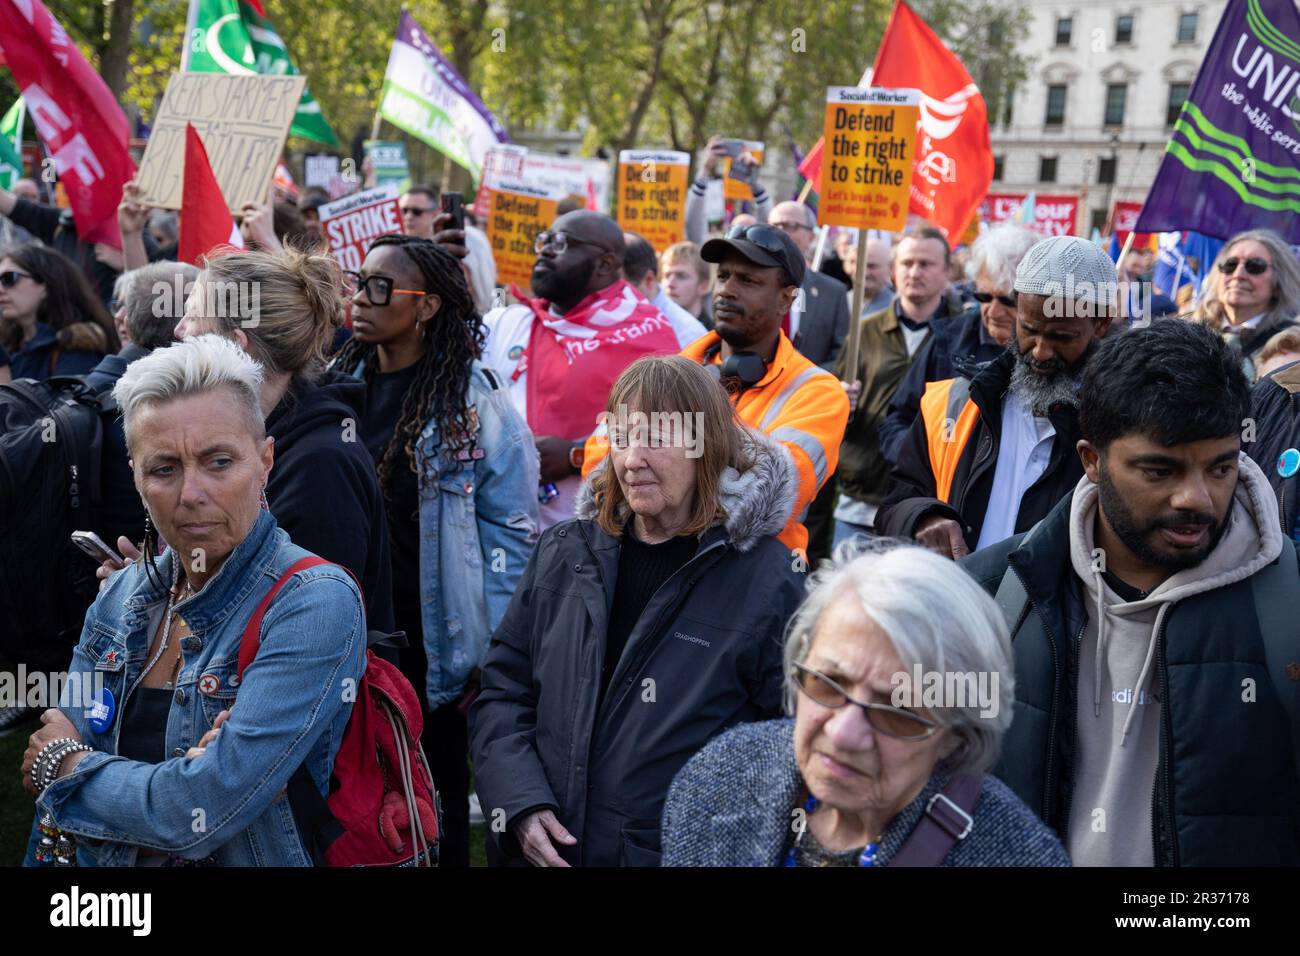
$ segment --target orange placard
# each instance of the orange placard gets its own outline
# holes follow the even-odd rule
[[[625,150],[620,152],[616,213],[617,222],[624,230],[638,233],[648,240],[658,253],[685,238],[685,207],[691,157],[686,153],[677,151]]]
[[[521,184],[502,181],[490,191],[490,210],[486,229],[491,245],[499,282],[504,285],[517,284],[522,290],[529,290],[532,268],[537,258],[533,247],[537,233],[548,229],[555,220],[558,200],[541,191]]]
[[[920,101],[919,91],[912,89],[829,87],[827,93],[824,133],[825,147],[819,215],[822,224],[898,232],[906,228]]]
[[[724,200],[732,200],[749,201],[753,200],[752,182],[756,180],[764,158],[764,143],[759,141],[733,140],[725,140],[726,144],[734,144],[731,148],[740,150],[746,162],[743,174],[733,178],[732,173],[736,160],[729,156],[721,160],[719,165],[723,179]],[[735,167],[739,173],[741,167]]]

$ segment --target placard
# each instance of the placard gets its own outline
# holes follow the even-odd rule
[[[305,83],[305,77],[192,73],[174,73],[161,102],[137,177],[143,204],[169,209],[180,209],[183,184],[186,122],[193,124],[203,142],[212,170],[232,213],[238,215],[246,203],[264,203]]]
[[[514,284],[525,290],[530,288],[532,268],[537,258],[533,245],[537,234],[549,228],[556,218],[557,198],[540,189],[521,183],[505,181],[490,191],[486,231],[491,245],[499,282],[507,286]]]
[[[660,253],[685,238],[685,206],[690,164],[689,154],[677,151],[624,150],[619,153],[619,171],[616,201],[617,222],[622,229],[642,235]]]
[[[378,236],[405,232],[398,201],[400,190],[396,183],[388,183],[320,206],[318,210],[322,228],[329,244],[329,250],[344,270],[359,271],[369,246]]]
[[[760,141],[752,141],[737,139],[727,139],[722,142],[735,156],[729,155],[718,162],[721,173],[725,200],[753,201],[752,183],[756,181],[764,159],[764,143]],[[740,155],[746,152],[753,162],[740,163]]]
[[[825,146],[819,216],[822,224],[899,232],[906,227],[920,100],[919,90],[911,89],[829,87],[827,93],[824,133]]]
[[[1074,235],[1078,216],[1079,196],[1070,194],[1050,195],[1036,193],[1033,222],[1026,224],[1029,229],[1046,237]],[[989,193],[980,205],[978,215],[981,221],[993,225],[1014,219],[1020,211],[1027,197],[1027,193]]]

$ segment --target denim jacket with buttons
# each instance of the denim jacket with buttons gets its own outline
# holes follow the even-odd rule
[[[68,681],[60,708],[93,750],[70,774],[52,783],[37,800],[37,814],[50,811],[58,828],[75,836],[79,862],[101,866],[134,866],[140,848],[150,848],[190,860],[208,859],[220,865],[310,866],[313,861],[300,836],[284,788],[303,763],[324,796],[365,664],[366,626],[359,588],[342,568],[325,564],[296,573],[273,600],[262,623],[260,651],[240,680],[236,671],[242,632],[257,605],[285,569],[309,553],[291,543],[269,512],[261,511],[255,525],[199,593],[175,605],[192,632],[181,644],[183,656],[165,732],[166,760],[156,765],[116,756],[123,705],[141,681],[152,641],[150,623],[167,600],[176,557],[170,548],[156,562],[161,574],[150,578],[142,561],[115,574],[90,608],[68,673],[84,681],[99,677],[114,702],[110,726],[101,734],[90,727],[91,714]],[[224,708],[232,712],[202,757],[185,758]]]
[[[424,643],[427,657],[426,702],[431,711],[458,698],[474,669],[482,666],[492,634],[499,624],[527,564],[539,531],[539,460],[531,432],[510,401],[497,373],[489,374],[477,359],[472,365],[467,400],[470,422],[477,432],[474,442],[458,457],[447,452],[438,441],[440,421],[429,419],[416,446],[419,494],[420,562],[419,572]],[[363,378],[364,364],[353,372],[354,377]]]

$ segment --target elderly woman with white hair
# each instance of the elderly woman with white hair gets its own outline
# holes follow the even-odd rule
[[[347,572],[294,545],[266,507],[264,492],[275,454],[261,412],[262,369],[232,341],[208,334],[157,351],[129,365],[113,391],[122,413],[136,484],[149,518],[144,558],[113,575],[89,610],[69,669],[70,679],[57,709],[47,710],[23,757],[23,775],[45,833],[62,832],[58,843],[33,850],[29,863],[54,855],[66,860],[70,844],[97,866],[163,865],[202,862],[220,865],[311,866],[313,840],[300,828],[284,790],[301,766],[323,798],[366,660],[366,622],[360,592]],[[269,595],[260,630],[260,649],[245,668],[239,665],[244,628]],[[68,690],[77,686],[98,688],[90,703]],[[159,535],[169,546],[155,558]]]
[[[989,775],[1012,717],[1013,667],[1007,628],[997,605],[960,569],[919,547],[879,543],[846,564],[817,573],[808,599],[790,623],[785,647],[787,718],[739,726],[713,740],[679,771],[668,794],[663,816],[663,865],[679,866],[1069,866],[1069,858],[1056,836],[1000,781]]]

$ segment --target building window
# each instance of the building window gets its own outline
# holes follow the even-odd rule
[[[1109,84],[1107,88],[1104,121],[1105,126],[1123,126],[1127,94],[1127,84]]]
[[[1004,98],[1002,114],[1002,122],[1004,127],[1010,127],[1012,120],[1015,91],[1014,87],[1007,90]]]
[[[1169,89],[1169,94],[1167,106],[1166,126],[1173,126],[1179,117],[1183,105],[1190,93],[1190,83],[1171,83]]]
[[[1047,92],[1047,102],[1045,118],[1045,125],[1049,127],[1061,127],[1064,122],[1066,94],[1067,87],[1063,84],[1048,85]]]
[[[1109,220],[1108,210],[1104,209],[1093,209],[1090,214],[1089,232],[1103,232],[1107,227]]]
[[[1116,17],[1115,26],[1115,43],[1118,45],[1131,44],[1132,40],[1134,21],[1133,15],[1121,15]]]
[[[1114,184],[1116,181],[1117,157],[1104,157],[1100,159],[1098,167],[1098,184]]]
[[[1039,182],[1046,183],[1052,183],[1056,182],[1057,172],[1057,157],[1045,157],[1040,157]]]
[[[1180,14],[1178,25],[1177,43],[1195,43],[1199,17],[1198,12],[1188,12]]]
[[[1004,169],[1005,157],[1002,155],[994,155],[994,165],[992,179],[995,181],[1000,181],[1004,179]]]
[[[1055,45],[1058,47],[1070,47],[1072,36],[1072,17],[1059,17],[1056,22],[1056,36]]]

